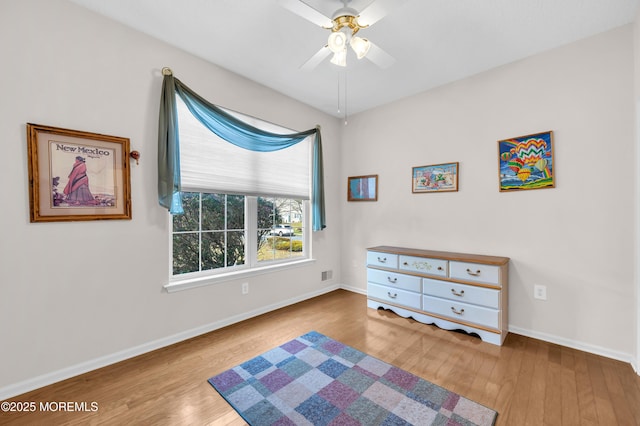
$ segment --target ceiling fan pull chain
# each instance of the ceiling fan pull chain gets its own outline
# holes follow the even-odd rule
[[[338,74],[338,82],[337,86],[338,90],[337,97],[337,111],[338,115],[341,111],[340,108],[340,97],[341,87],[340,74]]]
[[[348,123],[347,99],[347,70],[345,67],[344,71],[344,75],[345,79],[344,84],[344,125],[346,126]]]

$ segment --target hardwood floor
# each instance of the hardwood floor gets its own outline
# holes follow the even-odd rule
[[[342,290],[334,292],[239,323],[214,332],[12,398],[8,401],[44,403],[67,401],[86,404],[89,411],[93,402],[97,402],[97,412],[38,411],[31,413],[0,413],[0,424],[31,425],[121,424],[178,425],[186,424],[245,425],[243,421],[207,382],[208,378],[311,330],[315,330],[498,411],[497,425],[640,425],[640,379],[628,364],[510,333],[502,347],[484,343],[477,338],[404,319],[388,311],[367,309],[365,296]]]

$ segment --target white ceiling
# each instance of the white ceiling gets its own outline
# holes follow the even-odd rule
[[[384,18],[357,34],[369,39],[395,58],[396,63],[382,70],[366,59],[358,60],[350,51],[346,69],[335,66],[327,59],[311,72],[299,68],[325,44],[329,32],[294,14],[271,0],[69,0],[184,50],[335,116],[343,116],[345,85],[348,111],[350,115],[587,37],[634,21],[640,0],[408,0],[401,2]],[[303,0],[310,6],[330,17],[343,3],[339,0]],[[373,0],[352,0],[350,6],[360,12]],[[173,68],[175,75],[180,79],[180,68]],[[157,65],[173,67],[169,62]],[[341,103],[338,114],[338,95]]]

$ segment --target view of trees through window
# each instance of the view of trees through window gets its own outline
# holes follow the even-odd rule
[[[237,195],[184,192],[182,196],[184,215],[173,215],[173,276],[187,273],[243,266],[251,259],[256,259],[255,263],[303,257],[303,237],[304,227],[303,200],[243,196]],[[255,252],[248,256],[247,237],[251,233],[257,233]],[[248,206],[254,206],[257,210],[256,215],[246,215]],[[257,217],[257,223],[246,223],[246,217]]]
[[[173,275],[245,264],[245,197],[236,195],[197,193],[182,193],[182,199],[184,214],[173,216]]]

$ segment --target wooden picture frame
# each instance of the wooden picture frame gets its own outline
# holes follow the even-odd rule
[[[459,163],[456,162],[431,165],[414,167],[412,169],[412,193],[422,193],[451,192],[458,191],[459,169]]]
[[[131,212],[129,154],[130,140],[125,138],[28,123],[27,130],[30,212],[30,222],[78,221],[114,219],[131,219]]]
[[[378,175],[364,175],[362,176],[358,176],[348,177],[347,194],[347,201],[377,201],[378,197]]]
[[[509,192],[525,190],[549,188],[555,187],[553,143],[553,131],[547,131],[498,141],[499,179],[499,192]]]

